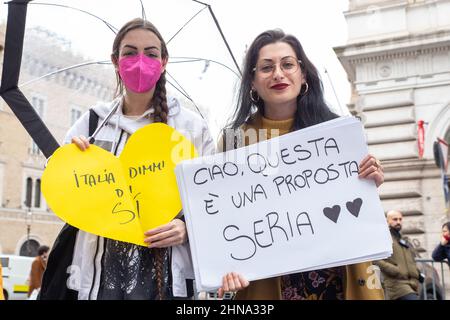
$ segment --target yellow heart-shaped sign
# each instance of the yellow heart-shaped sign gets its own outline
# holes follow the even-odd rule
[[[140,128],[130,137],[119,158],[94,145],[82,152],[73,144],[63,146],[55,151],[42,176],[42,191],[47,202],[56,215],[69,224],[87,232],[113,239],[145,246],[143,232],[169,222],[181,211],[182,207],[174,171],[176,165],[180,162],[197,156],[194,145],[178,131],[164,124],[156,123]]]

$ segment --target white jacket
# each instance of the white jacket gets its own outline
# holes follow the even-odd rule
[[[67,271],[70,275],[67,284],[68,288],[78,291],[78,300],[96,299],[100,283],[101,266],[104,244],[104,238],[79,230],[77,236],[73,256],[72,264]],[[92,108],[99,115],[99,125],[115,104],[119,103],[118,109],[105,126],[101,129],[96,137],[96,144],[113,152],[117,149],[116,156],[121,153],[128,138],[132,134],[138,129],[152,122],[150,115],[154,112],[153,108],[149,109],[141,117],[131,119],[123,115],[122,108],[122,98],[120,97],[110,103],[97,105]],[[168,125],[174,128],[191,140],[200,156],[208,155],[215,153],[215,146],[208,129],[206,121],[196,114],[180,106],[179,102],[174,98],[168,98]],[[193,267],[188,243],[177,246],[173,246],[171,252],[172,256],[171,260],[172,290],[175,297],[187,297],[186,279],[194,279]],[[89,133],[89,112],[85,112],[67,133],[64,143],[70,143],[73,136],[83,135],[87,137]]]

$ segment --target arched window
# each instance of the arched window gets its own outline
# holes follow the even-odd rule
[[[34,207],[36,208],[40,208],[41,204],[41,180],[39,179],[37,179],[35,183],[35,190]]]
[[[40,245],[39,242],[33,239],[28,239],[30,240],[27,240],[21,245],[20,250],[20,256],[25,256],[34,257],[38,255],[38,249]]]
[[[31,207],[32,203],[32,187],[33,182],[31,177],[28,177],[26,181],[26,190],[25,203],[26,207]]]

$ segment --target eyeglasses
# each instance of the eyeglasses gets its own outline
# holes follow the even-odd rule
[[[292,74],[299,70],[299,65],[303,62],[293,57],[286,57],[281,59],[279,64],[282,71],[286,74]],[[269,61],[265,61],[258,65],[254,67],[252,71],[264,78],[266,78],[272,75],[276,68],[277,64]]]

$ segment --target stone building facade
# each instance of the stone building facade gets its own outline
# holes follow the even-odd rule
[[[433,143],[437,137],[450,141],[450,0],[349,0],[349,11],[344,13],[348,24],[348,41],[346,45],[334,49],[345,70],[352,85],[352,100],[349,105],[350,111],[362,118],[365,126],[370,151],[382,161],[385,172],[386,181],[380,189],[380,195],[385,211],[397,209],[405,213],[404,233],[409,236],[424,258],[428,258],[440,239],[441,224],[449,220],[449,213],[446,209],[441,174],[434,161],[433,152]],[[425,145],[423,157],[419,157],[418,142],[418,123],[422,119],[425,123]]]
[[[26,31],[19,87],[41,117],[58,142],[62,143],[65,133],[78,118],[83,113],[91,106],[100,101],[110,100],[114,93],[114,73],[111,66],[91,65],[67,70],[37,81],[32,81],[57,70],[85,62],[85,58],[72,53],[69,42],[46,30],[35,28]],[[28,255],[34,255],[37,247],[42,244],[51,246],[63,223],[49,209],[40,190],[40,180],[46,160],[18,120],[4,101],[0,99],[0,253]],[[5,31],[3,24],[0,28],[0,42],[3,48]],[[3,66],[3,52],[1,52],[1,61]]]

